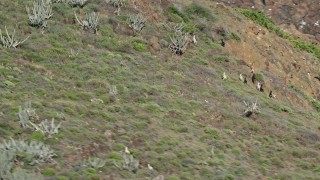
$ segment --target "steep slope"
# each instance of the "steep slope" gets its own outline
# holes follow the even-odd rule
[[[320,154],[319,97],[320,83],[314,77],[309,81],[308,72],[313,76],[319,76],[319,60],[314,55],[294,48],[290,41],[282,38],[253,22],[234,9],[215,2],[201,1],[193,5],[191,1],[175,1],[163,0],[159,2],[141,1],[128,1],[127,5],[121,8],[119,16],[114,14],[115,8],[104,1],[90,2],[82,8],[74,8],[62,3],[52,4],[54,15],[48,21],[48,28],[44,31],[28,25],[28,17],[25,11],[25,5],[30,6],[32,2],[20,1],[15,2],[6,0],[0,3],[0,8],[1,30],[5,26],[16,29],[19,37],[31,36],[22,46],[16,49],[0,49],[1,114],[0,129],[1,140],[20,139],[27,141],[36,140],[51,146],[57,155],[52,161],[31,165],[32,159],[25,153],[18,153],[14,159],[13,171],[20,167],[34,173],[39,172],[48,179],[132,179],[153,178],[163,176],[168,179],[315,179],[319,177]],[[23,129],[19,125],[18,111],[20,106],[30,100],[39,118],[31,119],[34,123],[53,118],[62,124],[59,133],[50,138],[30,128]],[[168,48],[174,25],[182,20],[185,24],[184,31],[195,33],[197,40],[197,44],[190,43],[182,56],[174,55]],[[96,35],[82,30],[74,19],[74,11],[81,18],[92,10],[100,13],[99,29]],[[126,21],[128,16],[133,14],[141,14],[148,19],[146,26],[140,33],[133,33]],[[125,167],[121,167],[125,146],[139,163],[138,169],[133,171]],[[258,102],[261,112],[248,118],[242,116],[245,107],[243,102]],[[252,66],[259,80],[265,84],[265,92],[257,91],[255,85],[249,81]],[[87,159],[97,157],[105,161],[105,165],[99,168],[89,164]],[[240,73],[248,75],[248,84],[241,83],[238,79]],[[270,89],[276,94],[276,98],[268,98]],[[222,80],[222,73],[227,73],[228,79]],[[148,168],[149,163],[154,170]],[[223,47],[221,41],[225,42]]]
[[[320,15],[319,13],[320,9],[320,4],[318,1],[308,0],[259,0],[242,1],[242,0],[231,0],[226,1],[222,1],[234,7],[239,7],[253,9],[262,11],[271,16],[278,24],[287,25],[294,25],[294,27],[300,31],[314,36],[317,41],[320,41],[320,27],[319,23]]]

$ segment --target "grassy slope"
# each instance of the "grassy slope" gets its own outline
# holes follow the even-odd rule
[[[93,8],[102,14],[100,30],[97,36],[84,32],[75,24],[63,24],[63,18],[72,17],[74,9],[62,4],[54,4],[54,17],[49,20],[49,30],[43,34],[37,29],[28,26],[25,5],[30,3],[23,1],[0,1],[0,7],[7,7],[0,10],[1,27],[14,27],[21,33],[31,33],[31,38],[19,49],[0,49],[1,69],[1,107],[0,136],[4,139],[11,137],[30,140],[37,138],[32,131],[20,129],[16,115],[19,105],[28,100],[32,101],[33,105],[41,119],[55,119],[63,124],[60,133],[51,139],[42,139],[46,144],[50,144],[57,154],[56,162],[37,166],[41,171],[51,166],[55,172],[55,177],[95,179],[111,178],[118,179],[152,177],[161,174],[170,179],[250,179],[267,177],[289,179],[316,179],[319,174],[319,137],[316,133],[320,114],[313,110],[305,110],[285,102],[274,101],[260,94],[253,88],[247,88],[238,81],[236,75],[227,81],[219,80],[223,71],[228,71],[228,67],[237,65],[237,59],[232,57],[230,62],[218,62],[213,57],[222,56],[221,47],[213,42],[204,34],[199,35],[199,45],[193,47],[181,58],[171,57],[167,48],[162,48],[160,53],[151,54],[148,48],[139,52],[134,49],[134,42],[146,42],[147,37],[156,33],[160,37],[166,37],[166,31],[160,22],[148,26],[141,36],[132,36],[114,32],[108,21],[113,15],[106,11],[107,7],[104,2],[90,3],[83,9],[77,11],[82,13]],[[136,159],[140,160],[141,167],[136,174],[125,170],[120,170],[112,163],[119,158],[119,151],[123,150],[127,145]],[[242,100],[258,99],[261,105],[261,112],[254,120],[239,116],[243,110]],[[108,161],[97,173],[81,165],[82,161],[95,155]],[[116,86],[118,92],[115,96],[109,93],[112,86]],[[209,22],[223,22],[223,18],[216,14],[216,19]],[[150,172],[147,168],[149,162],[157,172]],[[103,100],[104,104],[90,101],[94,98]],[[210,158],[212,145],[215,146],[214,157]],[[12,82],[14,87],[5,85],[6,80]],[[78,54],[73,56],[71,49]],[[27,170],[35,168],[26,166]]]

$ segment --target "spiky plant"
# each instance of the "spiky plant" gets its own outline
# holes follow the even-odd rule
[[[68,0],[68,4],[72,6],[73,7],[81,7],[81,8],[85,6],[87,4],[88,0]]]
[[[10,180],[44,180],[44,177],[41,175],[37,174],[29,173],[25,170],[20,168],[19,166],[18,168],[16,168],[13,172],[8,175],[7,179]]]
[[[255,102],[251,102],[251,104],[246,102],[245,100],[244,103],[246,107],[246,108],[243,114],[242,115],[246,117],[250,117],[251,115],[260,113],[260,109],[257,103],[257,99]]]
[[[171,45],[170,43],[169,47],[172,52],[173,53],[177,55],[181,55],[185,53],[187,46],[189,42],[189,37],[187,33],[176,33],[176,34],[171,37],[170,36],[171,41]]]
[[[5,27],[6,35],[3,35],[1,29],[0,30],[0,45],[5,48],[16,48],[26,41],[29,37],[29,36],[23,40],[19,40],[15,38],[16,32],[14,28],[12,35],[10,35],[6,27],[5,25]]]
[[[140,15],[131,15],[127,20],[128,23],[130,28],[135,32],[140,32],[145,26],[146,21],[144,17]]]
[[[38,117],[35,111],[36,110],[31,107],[31,101],[29,101],[25,103],[24,106],[19,106],[19,110],[18,114],[20,126],[23,128],[25,128],[29,127],[30,122],[31,122],[30,120],[34,119],[38,119]]]
[[[29,143],[22,140],[18,141],[13,140],[15,139],[11,139],[7,141],[4,141],[4,143],[0,144],[0,152],[4,152],[7,151],[17,153],[25,153],[29,155],[34,159],[31,163],[31,164],[44,162],[48,162],[52,160],[52,158],[56,156],[56,155],[53,150],[50,149],[50,147],[41,142],[33,141],[32,141]]]
[[[93,157],[92,159],[91,157],[85,161],[85,165],[96,169],[102,168],[106,163],[106,160],[103,160],[99,158]]]
[[[15,153],[10,151],[8,151],[0,150],[0,179],[8,179],[11,173],[10,172],[13,166],[13,162],[12,162],[15,157]]]
[[[45,20],[50,18],[53,14],[52,11],[52,7],[50,1],[46,0],[37,0],[33,2],[33,5],[32,10],[31,12],[29,7],[26,7],[29,19],[29,23],[31,26],[42,27],[40,28],[45,28],[47,27],[47,23]]]
[[[37,125],[31,122],[29,123],[36,129],[34,130],[42,132],[45,136],[46,136],[51,139],[52,135],[57,134],[59,129],[61,125],[61,121],[60,123],[56,125],[54,121],[54,117],[51,121],[52,122],[48,122],[48,120],[46,119],[39,124]]]
[[[122,155],[123,161],[119,163],[115,162],[114,161],[114,165],[120,169],[125,169],[133,172],[136,173],[139,167],[139,160],[134,159],[134,157],[130,154],[124,153],[123,151]]]
[[[94,34],[98,31],[99,15],[99,14],[94,13],[96,12],[92,12],[90,13],[86,13],[85,19],[83,20],[79,20],[79,19],[75,13],[75,15],[76,19],[80,25],[81,25],[84,30],[88,30],[94,33]]]
[[[125,5],[126,1],[124,0],[106,0],[108,4],[109,4],[117,8],[122,7]]]

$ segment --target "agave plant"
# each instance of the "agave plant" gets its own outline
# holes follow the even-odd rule
[[[129,16],[128,21],[127,19],[130,29],[131,27],[133,31],[136,32],[140,32],[145,26],[146,21],[144,17],[139,15],[131,15],[133,16]]]
[[[25,103],[24,108],[23,106],[19,106],[19,110],[18,114],[20,125],[22,128],[26,128],[29,127],[30,122],[31,122],[30,120],[34,119],[38,119],[38,117],[35,111],[36,110],[31,107],[31,101],[29,101]]]
[[[97,32],[98,28],[99,18],[99,14],[94,13],[96,12],[90,12],[92,13],[87,13],[85,17],[85,19],[80,21],[76,14],[75,15],[76,19],[80,25],[81,25],[84,30],[89,30],[93,32],[95,34]]]
[[[99,158],[93,157],[95,158],[91,158],[91,156],[89,159],[85,161],[85,165],[88,166],[89,166],[96,169],[102,168],[105,164],[106,162],[106,160],[103,160]]]
[[[170,50],[175,54],[178,55],[182,55],[185,51],[189,42],[189,37],[187,33],[183,34],[178,33],[176,34],[170,38],[171,40],[171,44],[169,46]]]
[[[35,162],[48,162],[52,160],[52,158],[56,156],[56,155],[53,150],[50,149],[50,147],[41,142],[33,141],[32,141],[29,143],[22,140],[18,141],[13,140],[15,139],[11,139],[7,141],[6,142],[5,140],[3,144],[0,144],[0,152],[7,152],[5,151],[16,153],[25,153],[31,155]]]
[[[134,157],[130,154],[124,153],[123,151],[122,155],[123,161],[120,163],[114,162],[114,165],[120,169],[125,169],[133,172],[136,173],[139,167],[139,160],[134,159]]]
[[[52,11],[52,7],[50,1],[42,0],[37,0],[33,2],[32,12],[29,7],[26,7],[29,19],[29,23],[31,26],[35,26],[43,28],[47,28],[47,24],[45,20],[50,18],[53,14]]]
[[[36,129],[34,130],[39,131],[41,132],[49,138],[53,137],[52,136],[52,135],[57,134],[60,127],[61,125],[61,121],[60,123],[56,125],[54,121],[54,117],[51,121],[52,122],[48,122],[48,120],[46,119],[39,124],[37,125],[31,122],[29,123]]]

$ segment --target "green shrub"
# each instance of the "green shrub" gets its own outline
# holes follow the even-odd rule
[[[121,160],[122,160],[122,155],[120,153],[116,152],[112,151],[114,152],[110,152],[108,156],[108,158],[112,159]]]
[[[189,22],[189,20],[187,16],[176,8],[177,7],[171,6],[170,6],[168,10],[170,13],[180,17],[184,22]]]
[[[253,11],[248,9],[244,9],[238,8],[235,10],[239,12],[256,23],[266,28],[271,31],[273,31],[275,28],[275,23],[262,12],[258,11]]]
[[[192,58],[191,61],[192,62],[203,65],[209,65],[209,62],[205,59],[197,57],[196,58]]]
[[[146,50],[146,45],[142,43],[136,42],[133,43],[133,48],[137,51],[141,52]]]
[[[214,60],[220,63],[225,62],[229,62],[230,61],[228,57],[226,56],[218,56],[214,58]]]
[[[195,17],[193,16],[196,16],[202,18],[213,19],[213,16],[209,9],[205,8],[200,5],[196,3],[193,3],[186,8],[186,12],[188,16],[190,19],[194,19]]]
[[[294,47],[300,50],[301,50],[314,54],[319,60],[320,58],[320,48],[313,44],[310,44],[302,40],[292,40],[291,42],[293,43]]]
[[[230,35],[230,38],[236,40],[237,41],[241,41],[241,39],[238,34],[232,32]]]
[[[8,80],[6,80],[3,82],[3,86],[7,88],[14,88],[15,86],[16,85],[12,82]]]
[[[311,104],[315,107],[318,112],[320,112],[320,101],[318,101],[314,99],[313,99],[309,101],[311,102]]]
[[[184,31],[190,33],[195,33],[198,29],[194,24],[190,23],[186,24],[184,26]]]
[[[55,175],[55,170],[52,168],[47,168],[43,170],[42,173],[44,176],[51,176]]]
[[[255,73],[255,77],[257,81],[263,82],[264,80],[263,74],[259,73]]]
[[[65,176],[59,175],[61,176],[57,176],[57,180],[69,180],[69,178]]]
[[[45,135],[41,132],[40,131],[36,131],[31,134],[31,138],[29,139],[34,140],[40,141],[44,140]]]
[[[212,128],[208,127],[207,127],[204,132],[212,137],[212,138],[217,139],[219,138],[219,132]]]

